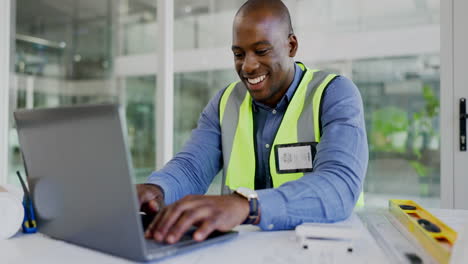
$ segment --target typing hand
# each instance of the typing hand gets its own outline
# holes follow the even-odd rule
[[[164,194],[162,190],[159,186],[151,184],[137,184],[136,186],[138,197],[140,208],[146,215],[145,219],[150,218],[151,221],[156,215],[164,206]]]
[[[215,230],[222,231],[228,231],[240,224],[246,219],[249,213],[249,204],[247,200],[235,194],[230,195],[218,196],[192,195],[187,196],[171,205],[164,208],[153,221],[145,233],[146,238],[152,238],[160,242],[164,241],[171,244],[176,243],[188,229],[194,226],[198,227],[193,235],[193,239],[197,241],[201,241],[205,239]]]

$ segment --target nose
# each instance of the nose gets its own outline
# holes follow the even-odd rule
[[[255,56],[253,55],[246,54],[242,67],[242,71],[247,74],[251,74],[255,72],[259,66],[259,64]]]

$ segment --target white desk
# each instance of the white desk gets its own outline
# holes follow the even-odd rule
[[[332,254],[328,251],[303,250],[296,240],[295,231],[286,231],[264,232],[253,226],[243,226],[236,228],[240,233],[238,237],[220,244],[209,246],[181,255],[168,258],[158,263],[178,263],[182,264],[193,263],[199,264],[206,263],[262,263],[275,264],[286,263],[290,264],[299,263],[383,263],[387,258],[377,245],[372,237],[359,220],[357,216],[353,214],[351,222],[362,231],[362,237],[354,243],[354,249],[352,253],[348,253],[345,248],[336,250]],[[8,240],[0,241],[0,263],[16,264],[29,263],[39,264],[44,263],[50,264],[57,263],[132,263],[131,261],[73,245],[60,241],[51,239],[41,234],[27,235],[19,234]],[[429,210],[457,230],[461,225],[464,219],[468,219],[468,211],[460,210],[439,210]]]

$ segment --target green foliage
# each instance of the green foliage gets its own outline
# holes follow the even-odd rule
[[[391,106],[392,107],[385,107],[376,111],[372,115],[373,121],[373,129],[374,129],[383,133],[386,135],[389,135],[396,132],[405,131],[408,129],[408,122],[407,113],[399,108]]]
[[[435,96],[433,91],[431,87],[428,85],[424,85],[423,88],[423,96],[426,102],[426,106],[425,109],[428,117],[432,118],[437,116],[438,114],[439,116],[439,105],[440,107],[439,99]]]
[[[435,136],[438,136],[433,126],[433,121],[439,114],[440,106],[439,99],[435,94],[431,86],[426,84],[422,88],[421,94],[425,102],[425,106],[412,115],[412,120],[408,120],[408,113],[404,110],[394,106],[384,107],[372,113],[372,131],[370,140],[372,144],[371,145],[373,151],[400,153],[413,153],[413,158],[408,162],[420,177],[426,177],[432,169],[429,164],[424,164],[423,156],[423,152],[427,147],[428,141]],[[408,135],[412,138],[412,143],[407,147],[406,142]],[[397,135],[405,134],[402,138],[398,138]],[[397,141],[402,139],[406,141],[404,143]]]
[[[424,165],[421,162],[413,160],[411,161],[409,161],[409,163],[415,170],[418,175],[422,177],[426,177],[428,174],[429,168]]]
[[[425,101],[425,105],[420,111],[413,113],[413,120],[414,120],[412,128],[413,137],[416,138],[425,136],[429,138],[437,136],[434,129],[433,125],[433,119],[439,115],[440,104],[438,99],[435,95],[432,89],[429,85],[424,85],[422,89],[422,95]],[[416,157],[416,159],[412,165],[415,169],[419,176],[423,176],[427,175],[427,170],[423,169],[428,167],[425,167],[421,162],[422,154],[422,150],[425,146],[420,147],[415,144],[413,144],[412,150]],[[418,163],[419,165],[415,164]]]
[[[422,91],[422,95],[425,101],[425,107],[419,111],[414,113],[413,116],[414,121],[413,124],[414,135],[420,135],[426,133],[433,137],[435,133],[432,124],[433,118],[439,115],[439,111],[440,107],[439,99],[434,95],[432,88],[428,85],[424,85]]]
[[[382,108],[372,113],[372,134],[371,138],[372,146],[373,150],[387,152],[404,152],[405,150],[404,144],[402,145],[396,145],[394,142],[393,137],[399,133],[404,133],[408,130],[409,124],[407,113],[401,109],[396,107],[391,106]]]

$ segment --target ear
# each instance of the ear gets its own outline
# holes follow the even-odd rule
[[[289,48],[289,56],[291,57],[295,57],[298,47],[298,41],[294,33],[292,33],[288,36]]]

